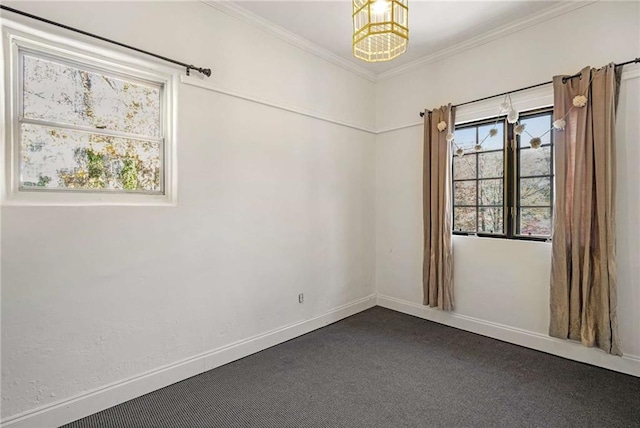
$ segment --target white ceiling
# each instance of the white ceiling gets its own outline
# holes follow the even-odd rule
[[[283,1],[253,0],[251,1],[233,1],[234,5],[239,6],[262,18],[334,53],[348,61],[377,75],[421,58],[451,47],[515,21],[519,21],[553,7],[560,2],[540,1],[441,1],[409,0],[409,16],[410,38],[408,52],[390,62],[368,63],[353,57],[351,45],[352,22],[351,17],[351,0],[327,1]]]

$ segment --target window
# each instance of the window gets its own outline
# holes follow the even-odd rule
[[[530,137],[526,133],[516,139],[516,155],[517,163],[516,174],[515,235],[521,236],[551,237],[553,190],[553,136],[551,131],[547,132],[551,127],[553,121],[551,111],[522,118],[520,122],[531,135],[541,136],[542,144],[538,149],[531,148],[529,143]]]
[[[14,37],[10,46],[11,113],[9,194],[19,200],[30,202],[106,203],[111,204],[170,202],[173,197],[172,163],[174,159],[172,145],[171,76],[92,57],[81,51]]]
[[[455,136],[456,144],[462,147],[469,146],[473,152],[454,156],[453,161],[454,230],[461,232],[480,232],[499,235],[504,234],[504,186],[505,120],[492,123],[485,123],[456,127]],[[495,136],[486,139],[483,144],[483,149],[480,153],[473,151],[474,146],[480,142],[495,125],[498,132]]]
[[[525,126],[525,132],[520,136],[514,134],[515,124],[510,124],[502,117],[456,126],[455,133],[455,143],[465,154],[453,152],[453,229],[456,234],[476,234],[484,236],[531,239],[548,239],[551,234],[551,227],[553,192],[553,136],[550,130],[552,122],[552,111],[547,109],[521,114],[519,123]],[[530,147],[531,136],[541,136],[542,144],[538,149]],[[474,150],[480,144],[481,150]]]

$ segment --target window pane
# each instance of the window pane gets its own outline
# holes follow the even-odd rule
[[[454,168],[454,180],[465,179],[476,179],[476,154],[467,154],[462,156],[454,156],[453,160]]]
[[[480,231],[488,233],[503,234],[503,209],[495,207],[481,207],[479,210],[478,227],[478,231]]]
[[[551,179],[548,177],[540,177],[536,178],[524,178],[520,179],[520,206],[549,206],[551,203],[550,199],[551,189]]]
[[[521,235],[550,236],[551,234],[551,210],[548,206],[544,208],[522,208],[520,211],[520,225],[519,229]]]
[[[454,182],[454,205],[458,206],[461,205],[477,205],[476,192],[476,180],[470,181]]]
[[[454,208],[454,224],[453,226],[455,231],[470,232],[476,232],[476,208]]]
[[[479,181],[480,202],[479,205],[503,205],[503,179],[497,179],[495,180],[485,180]]]
[[[543,147],[537,149],[521,149],[519,153],[520,155],[520,176],[550,175],[551,171],[551,146]]]
[[[161,110],[160,87],[130,82],[47,60],[23,55],[24,84],[23,89],[23,117],[54,122],[62,124],[85,126],[153,137],[161,137],[160,124]]]
[[[504,168],[504,152],[492,152],[488,153],[478,153],[478,160],[479,178],[487,178],[502,177]]]
[[[470,128],[456,129],[455,134],[455,141],[458,146],[467,149],[471,149],[475,146],[476,142],[476,127],[468,127]]]
[[[525,129],[526,131],[521,138],[521,145],[524,147],[529,147],[529,143],[531,136],[536,137],[540,137],[543,144],[550,144],[551,132],[546,133],[543,137],[542,135],[551,128],[551,115],[537,116],[539,117],[525,118],[521,119],[519,123],[526,125]]]
[[[478,129],[478,138],[480,142],[484,139],[482,146],[484,151],[493,150],[504,149],[504,121],[498,121],[496,128],[498,132],[496,136],[492,137],[488,136],[490,129],[494,128],[494,124],[493,123],[481,126]]]
[[[21,128],[21,186],[26,187],[68,189],[97,189],[102,190],[158,192],[162,191],[160,178],[161,148],[159,142],[127,139],[29,124],[23,124]]]

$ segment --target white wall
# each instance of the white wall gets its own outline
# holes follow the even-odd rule
[[[550,244],[470,237],[454,237],[454,287],[456,306],[454,314],[438,314],[414,306],[422,303],[422,125],[379,134],[376,139],[376,283],[380,303],[465,328],[476,324],[478,332],[499,332],[500,338],[523,336],[513,340],[524,345],[538,343],[548,332],[549,306]],[[620,62],[637,57],[640,52],[640,4],[636,2],[598,2],[495,41],[376,84],[378,129],[388,129],[418,121],[418,111],[452,102],[457,103],[550,80],[553,75],[575,73],[586,65],[599,66],[611,61]],[[638,184],[640,177],[639,124],[640,72],[628,73],[622,85],[618,122],[618,208],[619,329],[624,351],[634,358],[624,360],[606,355],[598,350],[578,349],[578,345],[562,342],[549,344],[555,352],[640,375],[640,276],[638,265],[640,258],[638,221],[640,217]]]
[[[178,207],[2,207],[2,419],[47,408],[47,406],[246,339],[318,316],[374,294],[374,134],[262,105],[181,83],[178,98],[178,144],[179,184]],[[209,81],[220,87],[283,104],[299,107],[370,129],[375,125],[373,84],[199,2],[43,3],[5,2],[10,6],[151,51],[214,70]],[[32,25],[36,24],[5,12],[2,16]],[[305,293],[305,303],[297,303],[300,292]]]
[[[231,349],[236,358],[246,354],[225,346],[327,313],[376,292],[398,301],[421,306],[422,214],[421,195],[422,129],[414,127],[377,135],[318,120],[181,83],[178,104],[179,207],[2,207],[2,419],[40,421],[48,409],[80,408],[87,413],[121,400],[119,382],[146,377],[177,362],[187,362],[176,376],[192,375],[189,364],[213,349]],[[11,6],[155,52],[214,69],[210,82],[218,87],[326,116],[361,127],[383,129],[418,121],[417,111],[447,102],[459,102],[551,79],[552,74],[575,72],[587,64],[598,65],[639,55],[638,3],[599,3],[376,85],[200,3],[7,2]],[[548,312],[548,244],[460,237],[455,239],[457,315],[546,335]],[[636,262],[640,257],[637,229],[629,227],[639,218],[638,193],[638,101],[639,79],[625,81],[620,107],[619,224],[620,330],[626,351],[640,356],[639,271]],[[305,292],[305,304],[297,304],[297,293]]]

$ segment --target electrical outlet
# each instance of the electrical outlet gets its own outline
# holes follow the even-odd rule
[[[304,301],[304,294],[302,293],[300,293],[298,297],[299,303],[303,303]]]

